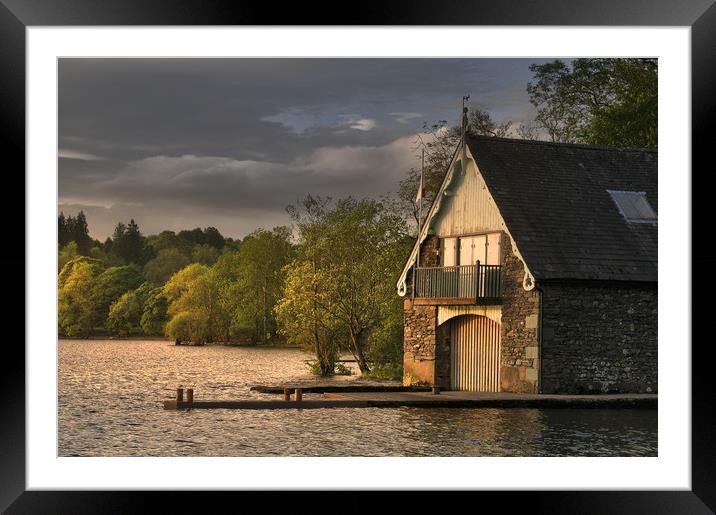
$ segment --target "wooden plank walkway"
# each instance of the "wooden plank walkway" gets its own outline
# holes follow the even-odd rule
[[[566,395],[459,392],[443,392],[437,395],[421,392],[343,392],[341,393],[325,393],[322,399],[296,401],[226,400],[195,400],[191,403],[172,400],[164,401],[164,409],[172,410],[183,409],[314,409],[339,408],[385,408],[408,407],[437,408],[607,408],[656,409],[658,405],[658,396],[654,394]]]
[[[422,387],[394,385],[356,384],[352,382],[348,385],[302,385],[298,384],[290,386],[283,385],[277,386],[261,385],[251,386],[249,391],[256,391],[260,393],[279,394],[283,394],[284,389],[288,387],[292,392],[294,388],[301,388],[304,393],[327,393],[344,392],[348,391],[353,392],[427,392],[431,391],[431,387]]]

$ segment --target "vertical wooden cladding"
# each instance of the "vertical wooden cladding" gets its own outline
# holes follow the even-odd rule
[[[451,364],[451,389],[456,390],[492,392],[499,392],[500,347],[500,325],[484,316],[467,315],[457,317],[450,320]]]

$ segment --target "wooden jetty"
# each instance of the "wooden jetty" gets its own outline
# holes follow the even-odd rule
[[[437,394],[430,392],[365,392],[345,391],[338,393],[325,392],[322,398],[304,400],[302,395],[305,390],[301,388],[290,390],[286,388],[284,392],[284,400],[197,400],[192,398],[192,402],[179,396],[178,390],[176,400],[164,400],[164,409],[171,410],[194,409],[316,409],[339,408],[389,408],[406,407],[429,408],[556,408],[657,409],[659,397],[655,394],[610,394],[576,395],[526,394],[468,392],[444,392]],[[294,392],[294,400],[290,399]]]
[[[430,387],[407,386],[397,385],[356,384],[346,385],[337,385],[323,385],[301,386],[303,393],[328,393],[351,392],[427,392],[432,391]],[[250,391],[255,391],[260,393],[275,394],[283,394],[286,386],[279,386],[258,385],[250,387]]]

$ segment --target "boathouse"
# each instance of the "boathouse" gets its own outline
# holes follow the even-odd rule
[[[456,151],[396,286],[404,301],[404,385],[435,385],[444,390],[537,393],[657,392],[657,153],[643,150],[620,150],[580,145],[473,136],[467,136]]]

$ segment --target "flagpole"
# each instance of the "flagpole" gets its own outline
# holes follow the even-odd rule
[[[421,171],[418,194],[418,206],[419,210],[417,219],[418,223],[417,236],[417,255],[415,265],[415,269],[412,292],[413,300],[415,297],[415,292],[417,284],[417,269],[420,263],[420,247],[422,208],[422,204],[424,188],[423,184],[424,164],[424,148],[422,148],[421,163]]]

